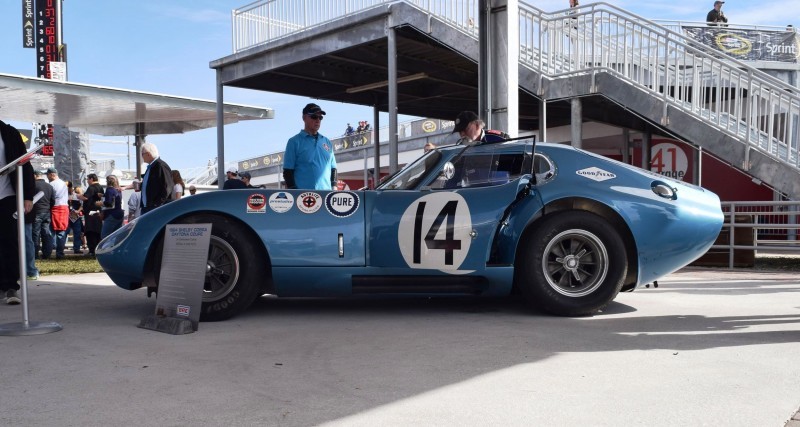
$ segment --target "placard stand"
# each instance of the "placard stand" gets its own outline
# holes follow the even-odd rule
[[[191,333],[198,330],[202,303],[203,289],[208,262],[208,254],[211,237],[212,223],[200,223],[196,224],[168,224],[165,230],[160,275],[155,314],[143,318],[137,327],[178,335]]]
[[[24,223],[25,219],[24,211],[23,175],[21,166],[29,161],[44,145],[40,144],[24,155],[0,169],[0,175],[8,174],[15,166],[17,171],[17,214],[18,231],[20,284],[23,310],[23,322],[0,324],[0,336],[10,336],[37,335],[60,331],[63,327],[55,322],[34,322],[29,320],[26,265],[26,244]],[[3,222],[8,219],[0,218]]]

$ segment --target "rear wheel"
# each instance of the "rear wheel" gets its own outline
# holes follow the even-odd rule
[[[517,286],[526,300],[531,306],[557,315],[574,316],[591,314],[603,308],[614,299],[621,289],[627,270],[627,259],[622,239],[613,227],[601,217],[587,212],[566,212],[558,213],[538,224],[523,244],[517,262]]]
[[[257,255],[262,253],[249,229],[229,218],[213,215],[194,215],[182,220],[186,223],[211,223],[212,225],[202,298],[201,321],[218,321],[228,319],[245,311],[260,294],[260,283],[267,278],[268,262]],[[160,270],[160,257],[156,261],[155,270],[157,274]]]

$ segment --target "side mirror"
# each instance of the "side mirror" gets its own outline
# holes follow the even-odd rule
[[[446,162],[442,169],[442,170],[439,177],[440,180],[448,180],[452,179],[455,174],[455,168],[452,162]]]

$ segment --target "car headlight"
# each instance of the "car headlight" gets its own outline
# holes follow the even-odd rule
[[[99,243],[95,252],[99,254],[110,252],[118,246],[130,235],[138,221],[138,218],[124,225],[119,229],[108,236]]]

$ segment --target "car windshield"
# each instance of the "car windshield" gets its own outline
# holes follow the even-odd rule
[[[443,155],[437,150],[432,150],[405,167],[389,178],[376,189],[381,190],[406,190],[415,188],[419,183],[435,169],[438,169],[437,166]]]

